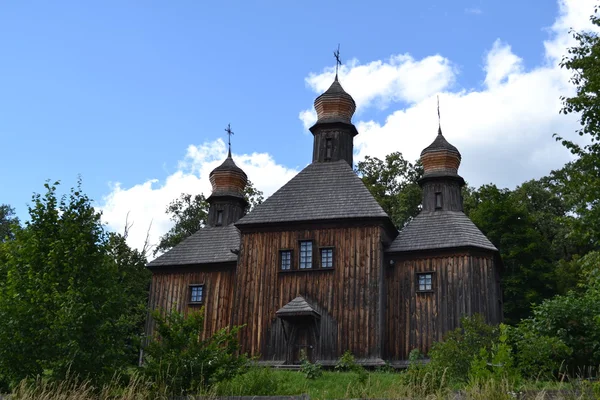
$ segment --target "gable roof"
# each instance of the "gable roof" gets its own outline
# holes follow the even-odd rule
[[[320,315],[302,296],[298,296],[285,305],[276,312],[276,316],[283,319],[292,317],[305,316],[313,316],[320,319]]]
[[[237,262],[237,255],[231,252],[231,249],[237,250],[240,246],[240,231],[232,224],[226,226],[208,227],[201,228],[200,230],[180,243],[170,250],[147,264],[148,267],[178,266],[202,264],[233,262]]]
[[[312,163],[305,168],[281,188],[236,223],[237,226],[267,223],[344,219],[353,218],[389,218],[359,178],[346,161],[342,160],[334,162]]]
[[[467,216],[463,212],[457,211],[431,211],[427,212],[422,212],[406,225],[392,243],[386,250],[386,252],[399,252],[436,249],[459,247],[476,247],[494,251],[499,251],[497,249]]]

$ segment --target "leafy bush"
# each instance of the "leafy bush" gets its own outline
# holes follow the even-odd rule
[[[315,379],[320,378],[323,374],[322,368],[321,365],[313,363],[307,360],[303,360],[301,364],[301,371],[305,376],[308,379]]]
[[[250,367],[245,372],[230,379],[216,384],[215,389],[215,393],[219,396],[263,396],[278,394],[281,384],[281,378],[274,372],[272,368],[264,367]]]
[[[204,309],[197,312],[190,313],[187,318],[182,314],[174,310],[164,316],[158,311],[153,312],[152,316],[156,324],[157,337],[146,347],[144,373],[153,380],[158,387],[165,387],[172,393],[180,394],[198,392],[218,382],[229,379],[240,373],[247,362],[247,358],[243,355],[238,355],[240,349],[237,338],[240,327],[220,330],[213,335],[201,340],[204,320]]]
[[[337,362],[334,368],[335,368],[336,371],[344,372],[342,371],[350,371],[355,369],[359,366],[356,362],[354,356],[348,349],[341,357]]]
[[[529,379],[551,379],[553,375],[557,373],[564,361],[568,359],[573,351],[563,342],[559,338],[542,335],[534,329],[531,320],[524,320],[516,327],[507,327],[508,331],[508,340],[513,350],[515,365],[523,377]]]
[[[463,317],[461,320],[461,327],[449,332],[446,336],[444,341],[434,343],[429,353],[430,361],[427,367],[428,371],[438,376],[445,376],[450,382],[465,382],[467,381],[472,362],[475,357],[479,355],[481,350],[490,351],[494,343],[498,341],[499,335],[498,328],[487,324],[481,315],[477,314],[470,317]]]
[[[573,351],[567,359],[567,366],[573,370],[586,366],[600,365],[600,253],[593,251],[580,259],[581,266],[585,279],[582,293],[571,292],[546,300],[541,304],[533,308],[533,316],[528,323],[535,334],[542,336],[555,337]]]
[[[520,376],[518,372],[514,367],[514,362],[512,354],[512,350],[508,343],[508,325],[500,324],[500,334],[497,342],[492,343],[491,349],[488,350],[484,347],[481,348],[479,354],[474,357],[471,363],[469,374],[469,380],[471,384],[476,383],[488,382],[490,380],[499,382],[503,381],[514,382],[519,381]]]

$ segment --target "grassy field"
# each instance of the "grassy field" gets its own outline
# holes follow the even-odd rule
[[[324,372],[318,379],[307,379],[303,373],[294,371],[284,371],[256,368],[229,381],[216,385],[208,393],[204,393],[202,397],[211,398],[222,396],[278,396],[307,394],[313,399],[359,398],[390,399],[471,399],[475,400],[516,399],[555,399],[576,400],[599,399],[598,390],[594,396],[594,386],[587,381],[566,383],[554,382],[534,382],[514,387],[505,381],[500,382],[488,381],[478,385],[472,385],[461,388],[453,388],[443,385],[436,387],[427,376],[421,381],[409,381],[403,373],[372,372],[367,374],[351,372]],[[85,383],[65,382],[54,384],[48,384],[41,381],[23,382],[10,397],[11,400],[82,400],[86,399],[103,400],[172,399],[164,390],[158,390],[135,374],[128,384],[123,384],[123,379],[116,379],[105,387],[97,388]]]

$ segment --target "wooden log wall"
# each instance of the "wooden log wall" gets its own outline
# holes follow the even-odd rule
[[[240,334],[242,348],[252,356],[261,355],[261,359],[285,361],[285,341],[282,325],[276,317],[275,312],[297,296],[302,296],[321,313],[318,348],[314,350],[320,360],[336,360],[348,349],[358,358],[380,358],[382,349],[381,302],[383,273],[381,268],[382,254],[382,228],[375,226],[263,232],[243,232],[240,259],[236,274],[235,304],[232,322],[236,325],[246,324],[246,328]],[[313,240],[313,258],[318,262],[318,249],[322,246],[334,246],[334,268],[330,270],[279,272],[279,249],[293,249],[294,265],[298,266],[299,240]]]
[[[187,315],[191,310],[198,310],[203,306],[199,304],[189,304],[190,296],[190,285],[199,284],[204,284],[203,294],[205,311],[204,326],[204,337],[230,325],[233,300],[233,295],[235,272],[235,266],[213,270],[206,268],[201,269],[192,267],[186,268],[179,268],[173,271],[153,271],[152,283],[150,291],[149,306],[150,310],[160,310],[164,312],[170,312],[174,309]],[[152,322],[148,319],[146,330],[147,334],[151,334],[153,329]]]
[[[386,276],[386,358],[390,360],[407,360],[411,350],[418,349],[426,355],[434,342],[442,340],[444,334],[460,326],[460,320],[462,316],[482,313],[489,323],[499,323],[502,318],[501,298],[498,275],[493,254],[473,253],[467,251],[462,253],[441,255],[406,257],[392,257],[396,265],[387,267]],[[429,293],[419,293],[416,273],[433,272],[433,290]]]

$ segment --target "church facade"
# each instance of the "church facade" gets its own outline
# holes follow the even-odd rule
[[[421,154],[425,175],[419,182],[423,189],[422,211],[399,232],[353,170],[353,139],[359,133],[351,121],[356,107],[353,98],[344,90],[336,77],[330,88],[314,101],[319,121],[310,129],[314,137],[312,162],[270,197],[245,215],[247,204],[242,194],[248,178],[229,155],[210,175],[213,191],[208,200],[210,205],[207,226],[148,264],[153,274],[149,305],[152,309],[188,311],[205,307],[205,336],[230,325],[245,325],[240,334],[242,350],[269,364],[298,364],[302,353],[315,363],[334,364],[345,351],[350,351],[362,365],[401,364],[406,361],[412,348],[425,352],[447,332],[458,327],[461,316],[480,313],[492,324],[502,320],[502,301],[499,280],[500,257],[496,248],[463,213],[461,191],[464,181],[458,174],[461,156],[457,149],[446,141],[440,129],[436,138]]]

